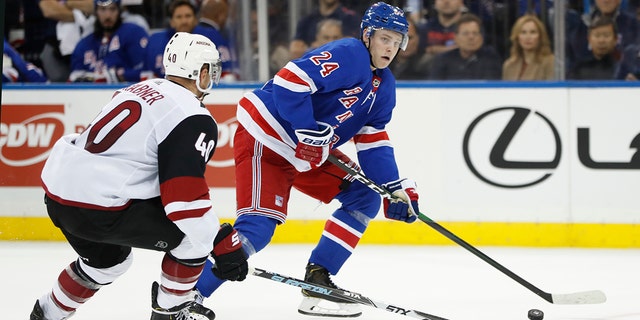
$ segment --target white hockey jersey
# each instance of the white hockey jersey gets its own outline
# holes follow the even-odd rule
[[[163,79],[153,79],[134,84],[118,91],[85,131],[80,134],[66,135],[56,142],[44,167],[41,177],[44,188],[49,197],[63,204],[102,210],[120,210],[127,207],[132,199],[148,199],[160,196],[168,216],[172,221],[201,216],[211,209],[208,187],[204,177],[206,162],[211,158],[217,142],[217,124],[203,104],[187,89],[173,82]]]

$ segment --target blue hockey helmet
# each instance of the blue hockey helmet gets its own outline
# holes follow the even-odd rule
[[[405,51],[408,41],[408,31],[409,25],[402,9],[383,2],[377,2],[369,7],[362,18],[361,27],[361,36],[366,30],[368,35],[372,35],[375,30],[384,29],[394,31],[399,33],[403,36],[400,48]]]
[[[120,7],[121,3],[121,0],[94,0],[94,5],[95,7],[102,6],[107,6],[113,3],[117,5],[117,7]]]

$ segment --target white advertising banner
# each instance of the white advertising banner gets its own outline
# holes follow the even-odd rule
[[[563,89],[547,89],[543,92],[539,89],[497,89],[487,90],[467,89],[445,91],[442,99],[447,103],[442,106],[443,138],[443,168],[442,187],[445,192],[442,207],[450,218],[459,221],[504,221],[508,222],[525,221],[567,221],[570,217],[569,185],[568,134],[566,126],[568,122],[567,91]]]
[[[633,88],[528,87],[436,88],[427,86],[398,89],[398,104],[388,131],[395,148],[401,176],[417,180],[422,211],[437,221],[490,222],[640,223],[640,203],[636,200],[640,190],[640,108],[636,104],[640,99],[640,90]],[[0,216],[45,216],[39,179],[39,172],[53,142],[63,134],[81,131],[110,97],[115,89],[83,88],[74,90],[63,86],[59,89],[34,89],[24,88],[3,90],[0,135]],[[232,137],[236,127],[235,104],[250,87],[219,88],[204,102],[220,125],[221,143],[211,163],[208,177],[218,215],[233,218],[235,209],[234,176],[232,162]],[[322,219],[335,208],[335,204],[324,205],[294,192],[290,205],[291,219]],[[354,154],[349,144],[345,151]]]
[[[571,136],[571,160],[573,164],[571,175],[571,195],[572,211],[578,219],[599,223],[640,223],[640,158],[640,90],[636,88],[572,89],[569,100]]]

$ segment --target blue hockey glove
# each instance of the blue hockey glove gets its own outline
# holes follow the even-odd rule
[[[402,179],[394,181],[381,185],[394,195],[397,199],[390,200],[386,198],[384,200],[384,213],[387,218],[411,223],[415,221],[419,212],[418,201],[419,196],[416,191],[417,187],[414,181],[407,179]]]
[[[298,139],[298,143],[295,152],[295,156],[300,159],[307,161],[314,167],[320,166],[328,157],[331,145],[333,134],[333,128],[330,126],[325,124],[319,123],[319,130],[303,129],[294,130]]]

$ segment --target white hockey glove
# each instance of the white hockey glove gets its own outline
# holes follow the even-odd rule
[[[325,162],[328,157],[331,146],[332,138],[334,134],[332,126],[322,123],[318,123],[319,130],[303,129],[294,130],[298,139],[298,143],[295,152],[295,156],[300,159],[307,161],[314,167],[318,167]]]
[[[386,198],[384,200],[384,209],[385,217],[410,223],[415,221],[419,212],[418,201],[419,197],[416,191],[417,185],[413,180],[405,179],[401,179],[381,185],[394,195],[397,199],[390,200]]]

